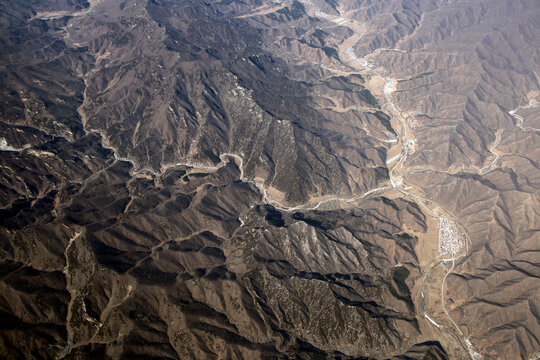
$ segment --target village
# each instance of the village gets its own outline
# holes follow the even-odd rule
[[[444,217],[440,217],[439,226],[439,252],[441,256],[447,255],[451,254],[452,256],[463,251],[464,245],[463,237],[460,235],[458,230],[455,224],[450,220]]]

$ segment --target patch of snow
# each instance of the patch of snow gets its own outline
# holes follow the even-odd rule
[[[4,138],[0,138],[0,151],[7,151],[16,152],[21,151],[27,149],[31,147],[31,145],[27,144],[24,145],[23,148],[16,148],[8,144],[6,139]]]
[[[437,323],[425,313],[424,314],[425,318],[427,318],[432,324],[438,328],[440,328],[440,325]]]

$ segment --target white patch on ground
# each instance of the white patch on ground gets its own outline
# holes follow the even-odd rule
[[[440,325],[431,318],[425,313],[424,314],[425,318],[427,318],[432,324],[438,328],[440,328]]]
[[[400,158],[400,154],[397,155],[391,158],[386,161],[387,164],[391,163],[396,160]]]
[[[16,148],[8,144],[6,139],[4,138],[0,138],[0,151],[7,151],[16,152],[21,151],[27,149],[31,147],[29,144],[24,145],[23,148]]]

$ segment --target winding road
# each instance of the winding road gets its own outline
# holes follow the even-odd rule
[[[69,272],[69,258],[68,253],[72,245],[83,233],[82,231],[79,232],[74,234],[74,235],[69,241],[64,253],[65,260],[66,264],[63,271],[65,275],[67,284],[66,286],[71,296],[69,304],[68,302],[66,327],[67,335],[67,341],[66,346],[61,352],[56,359],[62,359],[70,353],[72,349],[73,331],[70,325],[70,321],[72,313],[74,302],[76,298],[76,289],[74,289],[70,286],[71,276]]]
[[[523,126],[524,122],[524,118],[521,116],[516,114],[517,111],[527,109],[534,108],[538,107],[538,103],[539,102],[534,99],[530,99],[528,104],[527,105],[519,106],[516,108],[508,112],[509,114],[517,120],[516,126],[522,130],[520,131],[532,131],[539,132],[540,130],[536,128],[526,127]]]
[[[384,98],[386,102],[382,107],[388,107],[401,124],[401,150],[398,161],[392,167],[389,172],[390,180],[393,188],[401,193],[405,196],[413,199],[420,204],[432,215],[438,216],[442,215],[428,206],[431,204],[442,210],[461,230],[465,236],[467,246],[470,241],[465,229],[456,216],[447,211],[443,210],[443,207],[432,200],[410,192],[406,190],[410,187],[417,187],[413,184],[407,184],[409,187],[404,186],[402,178],[398,178],[395,173],[398,168],[402,168],[410,151],[409,138],[408,134],[412,133],[398,106],[392,101],[391,96],[392,91],[390,79],[382,75],[385,81],[385,85],[383,90]],[[444,299],[444,291],[447,277],[454,270],[456,258],[452,255],[452,265],[443,277],[440,290],[442,309],[449,320],[457,330],[463,342],[463,346],[472,360],[482,359],[482,355],[475,351],[471,343],[464,335],[446,309]],[[349,26],[358,38],[344,52],[339,54],[342,59],[347,56],[361,65],[364,71],[373,76],[382,76],[380,71],[374,71],[374,65],[369,63],[362,58],[358,58],[354,53],[354,45],[358,43],[368,30],[358,35],[354,28]],[[489,172],[494,166],[499,156],[493,151],[500,141],[500,136],[503,131],[498,131],[496,141],[489,151],[494,154],[494,158],[485,171]],[[305,0],[304,3],[310,4],[313,8],[315,16],[328,20],[329,15],[320,16],[321,12],[316,10],[315,5],[309,0]],[[431,324],[440,328],[438,324],[426,314],[425,316]],[[344,18],[341,13],[339,17],[348,21],[341,25],[346,26],[354,21]],[[383,70],[382,74],[386,74],[387,70]],[[443,262],[440,259],[437,263]],[[356,68],[353,64],[351,67]],[[458,258],[465,254],[461,254]]]
[[[333,201],[351,202],[360,200],[381,192],[395,190],[418,203],[429,213],[433,216],[441,216],[437,209],[442,212],[462,229],[469,242],[468,237],[458,218],[433,201],[415,193],[411,193],[406,189],[419,188],[414,184],[404,185],[402,177],[396,175],[397,170],[403,168],[411,149],[409,142],[412,132],[400,109],[392,100],[391,96],[390,79],[385,76],[386,70],[375,70],[374,65],[355,55],[354,47],[364,36],[368,30],[358,33],[358,29],[363,27],[355,20],[344,18],[340,13],[339,17],[329,15],[317,10],[314,4],[309,0],[305,0],[301,2],[311,5],[314,15],[327,21],[332,21],[339,26],[349,27],[354,33],[351,44],[339,50],[339,56],[344,62],[348,57],[349,66],[357,71],[364,71],[372,76],[381,76],[385,80],[383,106],[389,108],[391,113],[401,124],[399,145],[402,147],[397,161],[389,171],[389,178],[391,185],[379,187],[360,194],[345,197],[337,196],[318,201],[308,202],[294,206],[287,206],[269,197],[267,187],[262,183],[246,178],[244,171],[244,160],[242,156],[232,153],[224,153],[220,155],[220,162],[216,165],[211,165],[195,162],[188,159],[173,163],[163,165],[159,172],[146,168],[138,169],[135,161],[129,158],[118,156],[118,150],[109,145],[107,137],[101,131],[94,129],[87,129],[84,108],[87,101],[85,88],[83,104],[78,109],[86,132],[97,132],[102,138],[102,146],[113,151],[115,161],[126,161],[133,165],[133,176],[142,173],[151,174],[158,177],[171,168],[185,166],[208,171],[216,171],[227,165],[229,159],[233,160],[240,170],[240,180],[254,185],[262,193],[262,201],[282,211],[313,210],[317,209],[323,204]],[[473,350],[470,342],[464,335],[446,309],[444,301],[444,291],[447,277],[454,269],[456,258],[452,257],[452,265],[443,277],[440,292],[443,311],[458,332],[471,359],[478,359],[480,355]],[[495,143],[490,150],[495,157],[491,164],[480,170],[484,173],[488,173],[494,167],[499,155],[494,151],[500,140],[502,131],[498,131]],[[82,233],[78,233],[69,243],[66,249],[66,273],[68,270],[67,253],[73,243]],[[65,356],[70,352],[71,338],[68,331],[68,347],[61,353]],[[256,9],[259,15],[270,10],[274,7]],[[426,318],[433,324],[438,324],[426,314]],[[79,12],[78,16],[90,11],[92,5],[89,9]],[[52,16],[55,14],[41,14],[40,16]],[[514,111],[509,113],[517,118]],[[517,125],[522,128],[522,121]],[[401,51],[398,49],[389,49],[393,51]],[[276,5],[275,10],[280,6]],[[88,75],[83,78],[88,79]],[[360,65],[360,69],[356,64]]]

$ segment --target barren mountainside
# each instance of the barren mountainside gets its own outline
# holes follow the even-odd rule
[[[540,359],[540,6],[537,1],[483,0],[216,0],[0,0],[0,358],[16,359]]]

